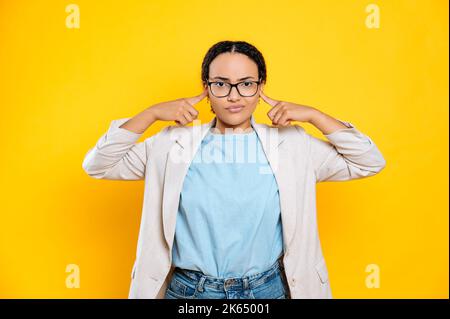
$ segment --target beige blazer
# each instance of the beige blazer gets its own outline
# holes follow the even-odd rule
[[[326,181],[342,181],[368,177],[379,173],[386,165],[385,159],[373,141],[348,122],[340,121],[348,127],[326,135],[327,141],[313,137],[298,125],[277,128],[264,124],[256,123],[252,114],[251,123],[261,143],[279,187],[284,247],[283,261],[288,282],[291,298],[332,298],[327,268],[322,252],[318,231],[316,215],[316,183]],[[141,135],[120,127],[129,117],[112,121],[109,128],[86,154],[82,164],[84,171],[93,178],[112,180],[144,180],[145,186],[142,213],[135,261],[132,268],[129,298],[140,298],[163,299],[174,269],[171,254],[180,195],[184,178],[203,137],[216,121],[215,117],[209,123],[198,125],[198,120],[188,127],[168,126],[142,142],[136,143]]]

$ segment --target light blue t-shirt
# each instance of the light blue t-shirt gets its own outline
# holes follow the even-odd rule
[[[172,255],[173,263],[176,267],[200,271],[207,275],[222,278],[249,276],[267,270],[283,252],[283,242],[279,195],[277,183],[255,131],[248,133],[221,134],[208,130],[187,172],[180,197]]]

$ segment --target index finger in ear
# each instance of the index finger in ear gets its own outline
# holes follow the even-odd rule
[[[198,103],[202,100],[207,96],[207,91],[205,88],[204,91],[199,95],[189,98],[186,99],[191,105],[192,106]]]
[[[275,107],[279,102],[280,101],[274,100],[268,97],[267,97],[261,90],[260,95],[266,103],[267,103],[273,107]]]

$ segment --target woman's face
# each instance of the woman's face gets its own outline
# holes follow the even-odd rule
[[[258,81],[258,68],[256,63],[244,54],[227,52],[219,55],[210,63],[208,80],[211,82],[221,82],[233,84],[244,81]],[[229,95],[224,97],[217,97],[213,95],[210,87],[208,90],[208,96],[211,102],[211,106],[218,118],[224,123],[230,126],[235,126],[249,120],[257,105],[263,85],[259,85],[255,95],[248,97],[244,97],[239,94],[236,87],[233,87]],[[241,105],[243,108],[234,112],[230,107],[235,107]],[[218,86],[223,86],[223,83],[219,83]],[[242,85],[252,85],[248,83]],[[242,90],[241,93],[245,94]]]

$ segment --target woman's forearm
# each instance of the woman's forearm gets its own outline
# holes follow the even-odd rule
[[[311,111],[311,114],[310,118],[309,123],[313,125],[317,128],[325,135],[330,134],[340,129],[342,129],[349,128],[338,120],[317,109],[313,108]]]
[[[153,110],[152,111],[150,107],[136,115],[120,126],[118,127],[126,129],[135,133],[141,134],[145,132],[156,120]]]

